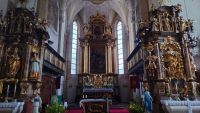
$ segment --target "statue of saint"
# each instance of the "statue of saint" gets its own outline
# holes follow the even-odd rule
[[[111,25],[107,25],[106,28],[106,32],[105,33],[109,35],[113,34],[112,33],[112,30]]]
[[[184,20],[182,16],[180,16],[179,21],[179,26],[178,24],[179,28],[179,32],[184,32],[185,31],[187,26],[185,21]]]
[[[166,11],[163,15],[164,19],[163,17],[163,30],[166,31],[171,31],[172,29],[170,23],[171,25],[169,17],[169,13],[167,12]]]
[[[156,67],[157,56],[153,55],[152,56],[148,56],[147,58],[148,62],[147,68],[150,73],[151,74],[153,75],[151,76],[155,76],[156,75],[157,65]]]
[[[20,58],[18,54],[18,50],[17,46],[14,50],[13,54],[12,54],[8,56],[8,63],[7,61],[8,68],[8,73],[7,73],[9,78],[15,78],[16,75],[20,68],[21,63]]]
[[[147,87],[145,87],[144,98],[144,103],[145,109],[147,113],[152,113],[152,102],[153,100],[150,94],[150,92],[149,92]]]
[[[37,80],[38,80],[40,76],[39,77],[40,67],[40,61],[38,57],[38,53],[34,51],[33,54],[32,58],[31,59],[31,68],[30,73],[31,71],[31,77],[29,77]]]
[[[85,37],[86,36],[90,34],[88,25],[84,25],[83,29],[83,33]]]
[[[159,27],[159,25],[160,27],[159,22],[157,18],[153,18],[152,29],[152,31],[159,31],[160,30]]]

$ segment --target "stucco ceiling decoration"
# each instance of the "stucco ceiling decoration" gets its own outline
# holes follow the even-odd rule
[[[84,1],[89,1],[94,4],[98,5],[103,3],[104,2],[109,0],[86,0]]]

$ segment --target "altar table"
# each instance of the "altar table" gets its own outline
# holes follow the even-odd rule
[[[23,109],[24,102],[1,102],[0,105],[0,113],[21,113]]]
[[[161,100],[161,104],[162,104],[164,109],[165,109],[170,113],[200,113],[200,101],[196,101],[198,100],[194,101],[187,100],[183,101],[169,100]]]
[[[80,101],[80,107],[82,107],[84,111],[84,113],[109,113],[109,108],[112,103],[112,100],[108,99],[83,99],[81,100]]]

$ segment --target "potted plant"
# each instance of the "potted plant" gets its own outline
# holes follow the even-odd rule
[[[59,104],[60,103],[56,102],[51,105],[47,105],[46,110],[45,108],[46,112],[44,113],[64,113],[65,111],[64,106],[63,105],[59,105]]]
[[[135,102],[130,102],[128,106],[128,109],[130,113],[143,113],[143,109],[141,105]]]

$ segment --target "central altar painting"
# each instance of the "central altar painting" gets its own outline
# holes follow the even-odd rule
[[[95,73],[99,74],[102,73],[106,73],[106,64],[105,49],[105,45],[95,43],[94,45],[94,43],[90,45],[91,49],[90,50],[90,73]]]

